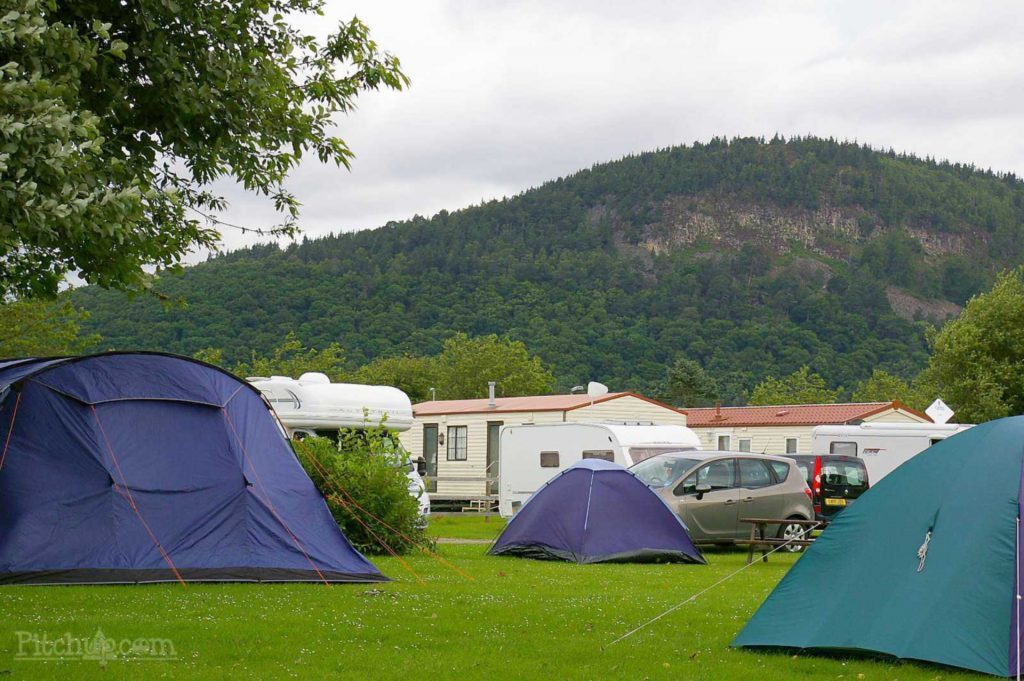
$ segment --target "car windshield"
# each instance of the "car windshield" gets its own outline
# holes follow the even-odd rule
[[[650,487],[655,488],[663,488],[671,484],[690,468],[699,463],[699,459],[663,454],[646,459],[634,465],[630,470],[642,481]]]
[[[694,450],[696,448],[682,445],[670,445],[666,446],[631,446],[629,449],[629,455],[634,465],[656,456],[673,453],[677,453]]]

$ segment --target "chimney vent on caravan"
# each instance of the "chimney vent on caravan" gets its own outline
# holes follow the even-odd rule
[[[495,393],[496,381],[488,381],[488,396],[489,400],[488,404],[488,408],[496,408]]]

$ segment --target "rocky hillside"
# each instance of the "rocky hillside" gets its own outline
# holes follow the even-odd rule
[[[223,348],[227,360],[271,347],[292,329],[310,346],[341,342],[355,366],[381,355],[435,353],[443,339],[454,332],[507,334],[523,341],[553,367],[563,387],[598,378],[618,389],[657,390],[667,364],[680,354],[697,360],[725,383],[727,401],[739,401],[764,375],[786,373],[808,363],[836,386],[850,387],[877,366],[909,376],[925,362],[924,326],[956,313],[967,297],[987,286],[998,270],[1024,262],[1024,185],[1017,177],[874,150],[860,145],[813,139],[742,139],[666,149],[600,165],[504,200],[362,232],[309,240],[286,248],[261,246],[221,256],[160,282],[161,291],[188,304],[168,309],[155,300],[126,300],[119,294],[90,289],[75,292],[76,301],[93,313],[88,325],[114,347],[156,348],[188,354],[205,347]]]

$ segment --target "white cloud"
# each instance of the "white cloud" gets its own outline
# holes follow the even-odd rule
[[[789,1],[771,2],[470,2],[373,0],[329,1],[327,18],[305,27],[321,34],[355,13],[369,24],[378,43],[399,56],[414,85],[408,92],[364,94],[355,113],[338,121],[339,132],[358,155],[350,172],[307,160],[288,183],[304,205],[302,225],[306,235],[376,227],[389,220],[424,215],[522,191],[544,181],[624,154],[723,135],[817,134],[1024,173],[1024,42],[1024,14],[1015,2],[986,3]],[[267,202],[226,184],[219,187],[232,202],[226,220],[251,225],[270,225],[275,217]],[[253,241],[228,230],[224,241],[229,248]]]

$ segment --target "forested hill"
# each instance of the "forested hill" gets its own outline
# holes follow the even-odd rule
[[[591,168],[504,200],[389,225],[375,230],[307,240],[289,247],[260,246],[224,255],[159,281],[158,289],[188,306],[168,309],[152,298],[128,301],[120,294],[88,288],[75,293],[76,302],[90,310],[89,330],[99,332],[111,347],[160,349],[189,354],[206,347],[223,348],[226,361],[242,358],[251,348],[265,353],[293,329],[305,344],[318,347],[339,341],[354,366],[385,355],[437,353],[443,339],[455,332],[505,334],[522,340],[552,366],[563,388],[593,378],[618,389],[656,391],[670,362],[681,355],[697,360],[724,383],[723,401],[738,403],[763,376],[787,374],[807,363],[834,386],[851,387],[877,366],[908,377],[926,362],[925,323],[954,314],[968,297],[989,284],[998,270],[1024,261],[1024,185],[1019,178],[824,139],[721,140],[641,154]]]

